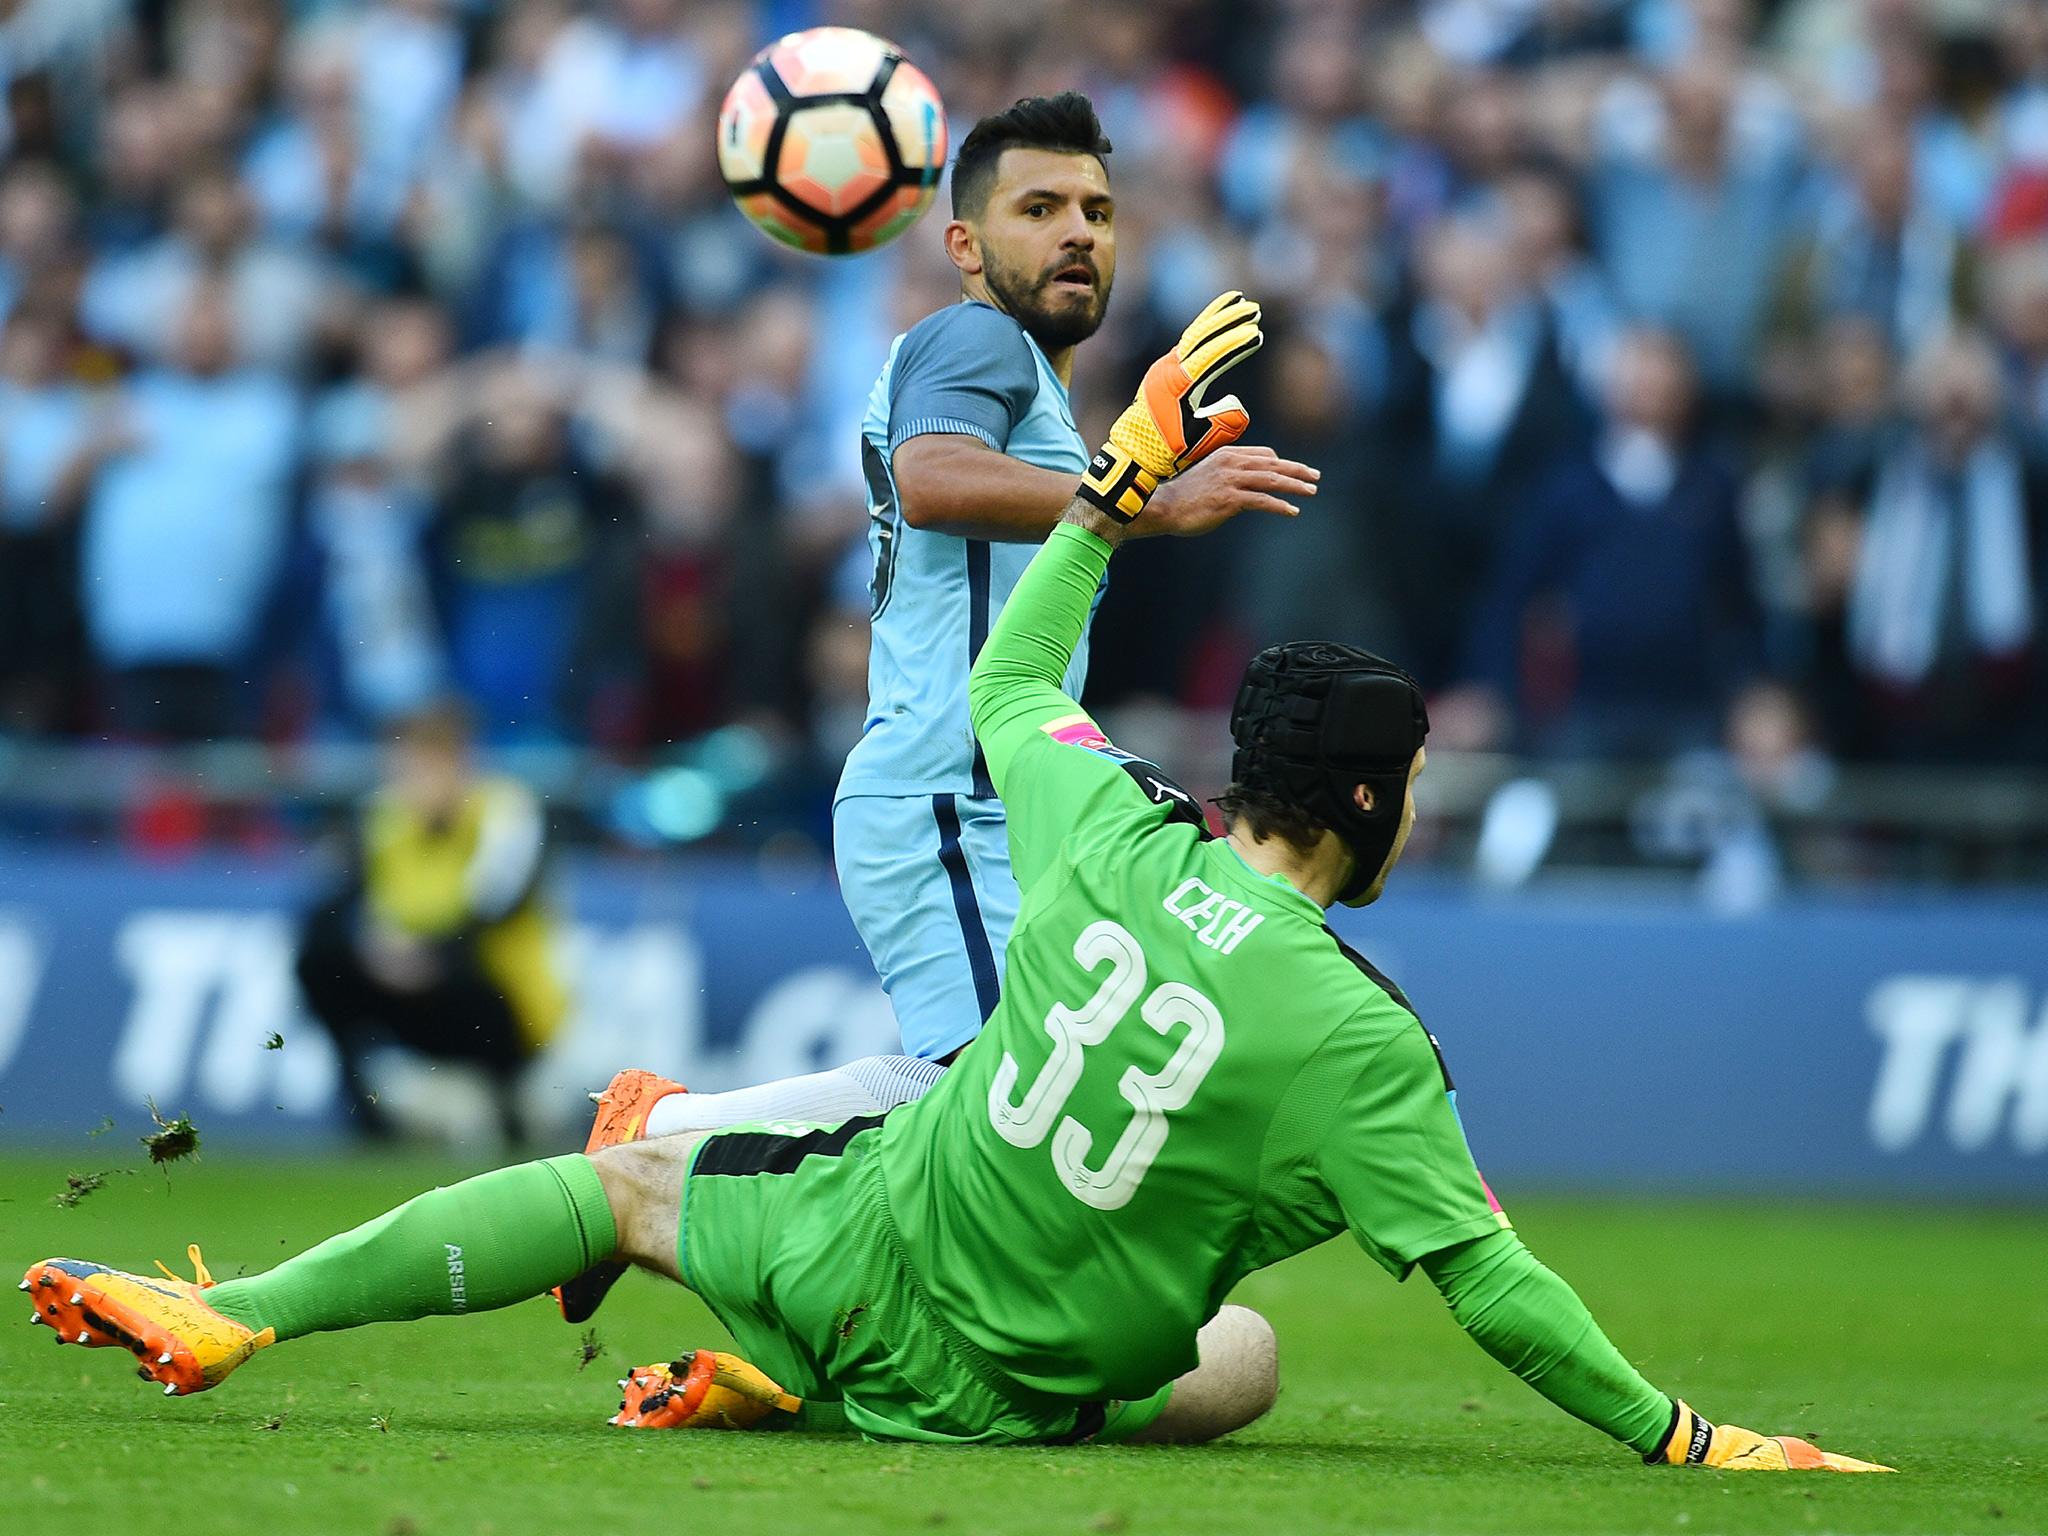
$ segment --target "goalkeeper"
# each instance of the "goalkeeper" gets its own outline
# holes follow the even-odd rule
[[[1212,1439],[1265,1412],[1276,1390],[1270,1329],[1223,1299],[1244,1276],[1346,1231],[1396,1279],[1420,1267],[1476,1342],[1543,1396],[1653,1461],[1758,1469],[1884,1470],[1792,1440],[1713,1424],[1643,1379],[1603,1334],[1572,1290],[1522,1246],[1473,1165],[1436,1047],[1399,990],[1330,932],[1324,909],[1378,898],[1409,832],[1427,722],[1414,682],[1386,662],[1343,645],[1291,644],[1256,657],[1238,694],[1228,836],[1211,838],[1191,797],[1154,766],[1117,750],[1058,687],[1109,559],[1153,488],[1246,428],[1235,398],[1211,399],[1218,376],[1260,344],[1258,307],[1233,294],[1217,300],[1154,368],[1003,612],[971,675],[972,721],[1005,804],[1022,901],[1002,997],[985,1030],[927,1096],[883,1117],[678,1134],[512,1167],[427,1193],[264,1274],[214,1285],[159,1281],[64,1258],[33,1265],[22,1284],[62,1340],[127,1347],[172,1395],[209,1388],[262,1347],[310,1332],[513,1304],[609,1257],[636,1262],[695,1288],[736,1337],[748,1361],[707,1352],[631,1377],[623,1422],[792,1423],[815,1410],[876,1438],[956,1442]]]

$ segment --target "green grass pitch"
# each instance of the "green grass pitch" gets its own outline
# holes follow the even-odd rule
[[[1609,1332],[1651,1378],[1716,1416],[1891,1462],[1902,1476],[1857,1478],[1656,1471],[1543,1402],[1463,1339],[1424,1280],[1397,1287],[1342,1240],[1253,1279],[1239,1297],[1270,1315],[1282,1340],[1283,1397],[1272,1416],[1231,1441],[1205,1448],[937,1449],[778,1435],[628,1433],[605,1426],[623,1368],[724,1339],[694,1298],[645,1276],[628,1277],[597,1320],[603,1356],[579,1371],[579,1338],[543,1299],[491,1315],[316,1336],[260,1357],[214,1393],[166,1401],[117,1352],[59,1348],[21,1312],[0,1338],[0,1531],[199,1533],[361,1532],[373,1536],[641,1531],[1048,1532],[1324,1532],[2037,1532],[2048,1528],[2048,1245],[2039,1213],[1895,1207],[1534,1199],[1508,1202],[1533,1250],[1577,1285]],[[0,1270],[13,1277],[37,1257],[64,1253],[146,1270],[199,1239],[217,1275],[264,1267],[461,1169],[406,1159],[256,1162],[227,1156],[116,1177],[75,1210],[50,1205],[68,1170],[99,1166],[84,1142],[76,1160],[0,1156]]]

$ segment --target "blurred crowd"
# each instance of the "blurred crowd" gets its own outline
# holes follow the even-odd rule
[[[1323,495],[1297,523],[1242,519],[1211,540],[1136,545],[1102,610],[1090,702],[1225,705],[1248,649],[1283,636],[1342,637],[1404,660],[1433,693],[1434,745],[1643,760],[1725,745],[1749,759],[2012,763],[2042,754],[2048,666],[2048,4],[2017,0],[501,0],[0,0],[0,733],[123,739],[353,740],[452,692],[491,741],[577,743],[627,762],[740,722],[826,785],[863,715],[867,594],[857,421],[891,336],[955,295],[934,213],[889,251],[832,263],[779,251],[730,209],[710,149],[722,89],[768,37],[829,20],[890,35],[940,84],[955,132],[1020,95],[1075,86],[1094,97],[1112,139],[1121,268],[1107,326],[1078,354],[1076,419],[1099,434],[1147,361],[1215,291],[1241,285],[1266,303],[1269,343],[1244,386],[1258,438],[1324,469]]]

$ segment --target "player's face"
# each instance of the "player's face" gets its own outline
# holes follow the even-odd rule
[[[1404,791],[1404,801],[1397,833],[1384,864],[1373,881],[1362,894],[1345,904],[1355,907],[1362,907],[1376,901],[1382,893],[1391,873],[1401,858],[1413,827],[1416,815],[1414,784],[1425,766],[1426,749],[1419,748],[1412,761]]]
[[[448,744],[401,739],[388,748],[386,786],[398,801],[427,819],[441,819],[455,812],[467,790],[467,766],[463,752]]]
[[[1095,156],[1015,147],[1003,153],[979,232],[984,280],[991,295],[1049,353],[1065,350],[1090,337],[1102,323],[1115,272],[1114,206],[1102,163]]]

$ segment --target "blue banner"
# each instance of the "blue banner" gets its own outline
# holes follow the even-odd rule
[[[1807,899],[1732,921],[1639,895],[1484,898],[1415,881],[1372,910],[1333,914],[1334,926],[1402,985],[1444,1047],[1476,1154],[1503,1197],[1538,1185],[2040,1197],[2048,1182],[2048,899]],[[161,868],[103,857],[15,854],[0,860],[0,1134],[61,1145],[152,1100],[197,1120],[209,1144],[304,1141],[340,1131],[333,1047],[302,1015],[290,969],[297,916],[311,896],[308,867],[287,861],[193,863]],[[564,964],[578,998],[575,1020],[535,1069],[533,1090],[572,1124],[581,1094],[625,1063],[656,1068],[705,1090],[770,1079],[895,1046],[894,1022],[829,878],[711,862],[657,863],[588,859],[564,870]]]

